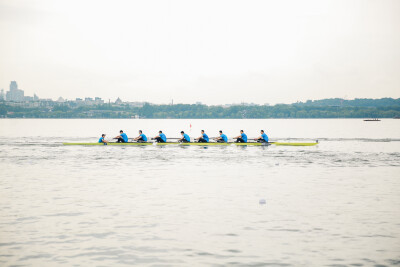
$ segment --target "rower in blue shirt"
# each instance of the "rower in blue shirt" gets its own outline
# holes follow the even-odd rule
[[[240,143],[247,143],[247,136],[242,129],[241,131],[240,129],[240,135],[233,138],[237,140],[235,141],[238,143],[242,142]]]
[[[177,141],[186,143],[189,142],[190,142],[190,138],[188,134],[187,136],[186,132],[185,134],[184,131],[181,131],[182,138]]]
[[[209,142],[209,138],[207,134],[205,134],[204,130],[201,130],[201,136],[197,138],[194,139],[199,141],[198,142],[208,143]]]
[[[118,139],[117,141],[118,143],[122,142],[123,143],[127,143],[128,141],[128,136],[122,131],[124,130],[120,130],[120,135],[115,137],[114,139]]]
[[[161,143],[165,143],[167,140],[166,135],[165,137],[165,133],[164,135],[160,129],[159,134],[159,135],[151,139],[155,139],[157,141],[155,142]]]
[[[218,142],[221,143],[228,142],[228,139],[226,135],[224,134],[223,133],[221,129],[219,132],[220,136],[214,139]]]
[[[146,142],[147,142],[147,138],[145,134],[143,134],[142,130],[139,130],[139,136],[133,139],[134,140],[141,143]]]
[[[261,136],[260,136],[257,138],[254,139],[258,142],[267,143],[268,143],[269,139],[267,135],[265,134],[264,130],[259,131],[261,132]]]
[[[105,138],[106,134],[102,134],[102,135],[99,140],[98,143],[104,143],[102,144],[107,145],[108,141],[105,140]]]

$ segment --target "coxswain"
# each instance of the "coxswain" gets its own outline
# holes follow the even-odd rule
[[[107,145],[108,141],[105,140],[105,138],[106,134],[102,134],[98,142],[99,143],[104,143],[102,144]]]

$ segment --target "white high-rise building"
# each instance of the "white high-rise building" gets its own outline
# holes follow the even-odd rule
[[[17,81],[11,81],[10,86],[10,92],[9,90],[6,94],[6,100],[9,101],[20,102],[24,101],[24,91],[19,89],[18,90],[18,86],[16,82]]]
[[[0,101],[5,100],[5,98],[4,89],[1,89],[0,94]]]

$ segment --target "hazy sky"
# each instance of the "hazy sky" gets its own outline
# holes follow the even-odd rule
[[[96,96],[113,100],[117,97],[129,101],[146,101],[165,104],[173,99],[175,103],[193,103],[197,101],[210,104],[249,102],[274,104],[334,97],[347,98],[361,98],[400,97],[400,1],[371,0],[299,1],[236,1],[230,0],[222,1],[140,1],[122,0],[112,1],[92,0],[0,0],[0,88],[8,89],[11,80],[16,80],[27,96],[37,92],[39,97],[56,99],[60,96],[70,99]]]

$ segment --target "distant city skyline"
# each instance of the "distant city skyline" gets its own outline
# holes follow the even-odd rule
[[[32,101],[36,101],[40,99],[38,98],[35,93],[33,96],[25,96],[24,90],[20,89],[16,81],[11,81],[9,87],[9,91],[4,91],[4,89],[0,89],[0,100],[12,101],[17,102]]]
[[[106,103],[125,104],[129,103],[132,106],[141,106],[145,103],[154,104],[186,104],[209,105],[219,105],[223,106],[242,105],[271,105],[271,103],[243,102],[245,101],[239,102],[226,103],[210,104],[204,103],[200,101],[193,103],[177,102],[172,99],[168,102],[163,103],[159,103],[148,101],[132,101],[120,98],[120,97],[104,99],[100,96],[90,96],[66,98],[60,96],[54,99],[52,98],[39,98],[35,92],[33,96],[27,96],[24,94],[24,90],[20,89],[16,81],[11,81],[9,87],[9,91],[5,91],[4,89],[0,89],[0,100],[15,102],[21,102],[44,101],[50,101],[62,103],[65,102],[71,102],[89,105],[102,104]],[[396,97],[369,98],[357,97],[351,99],[349,98],[334,97],[325,99],[329,99],[341,99],[345,100],[366,99],[374,99],[391,98],[396,99]],[[273,103],[273,105],[278,104],[292,104],[300,102],[306,102],[311,100],[318,101],[323,99],[307,99],[288,103]]]
[[[3,100],[7,102],[23,102],[46,101],[51,101],[60,103],[69,102],[73,102],[77,104],[95,105],[107,103],[124,104],[128,104],[131,106],[143,106],[144,103],[152,103],[147,101],[124,101],[119,97],[111,102],[111,99],[104,99],[98,96],[93,97],[93,96],[78,97],[70,99],[61,96],[56,99],[48,98],[39,98],[35,93],[33,97],[31,96],[25,96],[24,90],[20,89],[16,81],[11,81],[9,87],[9,91],[0,90],[0,100]],[[242,103],[241,104],[257,105],[257,103]],[[200,105],[204,103],[197,101],[195,104]],[[167,104],[174,104],[173,99]],[[230,105],[231,103],[224,105]],[[35,104],[31,105],[35,107]],[[269,103],[263,103],[268,104]]]
[[[136,101],[156,103],[192,103],[201,102],[210,105],[247,102],[275,104],[329,98],[365,98],[400,97],[400,15],[400,1],[346,0],[324,1],[311,0],[299,1],[288,1],[256,0],[244,5],[242,1],[155,1],[151,2],[122,0],[111,4],[107,1],[0,0],[0,35],[4,41],[0,43],[0,88],[7,89],[10,80],[16,80],[27,96],[36,93],[41,97],[55,100],[61,97],[71,99],[97,96],[114,101],[119,97],[124,101]]]

